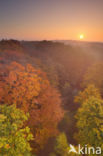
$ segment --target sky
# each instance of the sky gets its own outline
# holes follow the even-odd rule
[[[103,0],[0,0],[0,39],[5,38],[3,39],[8,39],[31,40],[79,40],[81,35],[83,34],[84,38],[83,40],[90,41],[98,41],[103,42]]]

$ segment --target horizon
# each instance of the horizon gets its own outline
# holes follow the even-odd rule
[[[64,43],[62,42],[65,41],[76,42],[83,43],[99,43],[103,44],[103,41],[91,41],[81,40],[77,40],[63,39],[55,39],[51,40],[47,39],[43,39],[39,40],[41,39],[37,40],[26,40],[25,38],[25,40],[13,38],[4,38],[0,39],[0,41],[4,41],[2,40],[6,41],[13,40],[21,42],[37,42],[48,41],[55,42],[53,41],[58,42]]]

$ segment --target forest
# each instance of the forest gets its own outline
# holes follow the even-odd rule
[[[0,43],[0,156],[75,156],[78,154],[71,152],[69,154],[70,146],[71,144],[76,150],[79,144],[84,147],[85,145],[88,147],[101,147],[101,154],[97,151],[91,149],[91,153],[86,155],[94,156],[98,155],[103,156],[103,43],[72,41],[65,44],[65,42],[53,41],[19,41],[10,39],[12,40],[1,40]],[[85,155],[84,150],[79,155]]]

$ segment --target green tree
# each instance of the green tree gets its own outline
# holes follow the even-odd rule
[[[69,144],[67,140],[67,138],[65,134],[66,133],[61,133],[58,137],[57,135],[55,147],[55,151],[54,155],[53,154],[52,152],[50,156],[52,156],[52,155],[55,156],[77,156],[77,154],[71,152],[69,153],[70,148]],[[75,149],[77,149],[76,146]]]
[[[15,105],[8,106],[6,105],[1,105],[0,108],[0,156],[31,156],[31,148],[29,142],[29,141],[33,139],[33,136],[30,131],[29,127],[24,126],[24,122],[28,119],[28,113],[27,115],[23,113],[24,112],[18,109],[17,109]]]
[[[84,102],[82,98],[82,103],[80,108],[78,110],[76,115],[77,123],[78,133],[76,133],[75,137],[80,144],[82,145],[86,145],[96,147],[102,147],[103,149],[103,100],[101,98],[95,97],[92,95],[85,99],[84,97]]]
[[[81,104],[85,101],[90,97],[93,96],[99,98],[101,98],[100,92],[99,89],[98,89],[92,84],[91,84],[86,87],[88,88],[85,88],[82,92],[81,90],[77,96],[75,96],[75,98],[74,102],[77,103]]]
[[[68,152],[68,147],[69,147],[67,139],[65,133],[61,133],[56,139],[56,144],[55,149],[56,153],[62,156],[66,156]]]

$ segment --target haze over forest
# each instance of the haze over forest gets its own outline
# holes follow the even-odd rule
[[[17,121],[23,118],[16,116],[17,112],[17,108],[21,110],[25,113],[29,113],[28,120],[25,125],[29,127],[33,137],[29,143],[31,149],[27,148],[27,138],[23,139],[23,134],[21,142],[18,137],[20,137],[15,135],[22,128],[17,125],[17,129],[15,129],[13,136],[12,135],[12,129],[14,129],[11,125],[11,129],[8,134],[8,126],[5,136],[2,131],[1,132],[1,140],[6,147],[1,146],[2,156],[8,151],[10,156],[15,154],[20,153],[24,156],[27,152],[30,155],[35,154],[38,156],[51,156],[53,155],[68,156],[69,144],[75,145],[75,148],[79,144],[83,145],[87,143],[94,147],[94,145],[99,144],[100,147],[102,147],[102,131],[101,126],[103,122],[102,118],[103,116],[103,107],[102,103],[103,91],[102,87],[103,79],[103,71],[102,73],[103,65],[103,44],[101,43],[77,42],[69,41],[69,43],[64,44],[64,43],[49,41],[28,41],[6,40],[2,40],[0,43],[0,92],[1,114],[7,116],[7,112],[14,111],[15,120],[11,118],[13,118],[12,114],[8,114],[8,118],[10,116],[9,124],[11,124],[13,120],[16,125]],[[12,137],[15,139],[19,139],[15,143],[11,141],[2,141],[2,136],[9,137],[7,140]],[[3,126],[3,120],[5,120],[4,123],[8,125],[8,121],[4,117],[0,122]],[[17,145],[25,144],[24,149],[21,153],[21,147]],[[15,151],[11,145],[14,144],[17,148]],[[88,121],[88,125],[84,123]],[[100,137],[98,139],[97,132]],[[86,134],[88,131],[88,137]],[[73,154],[70,152],[70,156]],[[16,109],[14,104],[16,104]],[[81,130],[83,125],[83,130]],[[27,131],[23,133],[29,132]],[[86,138],[82,136],[86,136]]]

